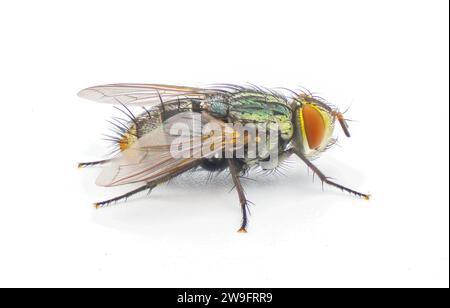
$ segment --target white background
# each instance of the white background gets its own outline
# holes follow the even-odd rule
[[[449,287],[448,135],[449,83],[448,1],[166,1],[2,1],[0,5],[1,154],[0,244],[0,286],[180,287]],[[340,132],[340,147],[333,148],[316,162],[325,173],[345,184],[373,195],[369,203],[327,187],[323,193],[319,182],[313,182],[304,165],[295,160],[285,177],[261,177],[245,182],[249,199],[254,202],[248,235],[236,234],[240,219],[238,201],[229,178],[219,177],[207,185],[201,175],[186,176],[154,190],[148,198],[142,195],[124,204],[97,211],[90,204],[125,191],[131,187],[107,189],[93,185],[99,169],[77,170],[76,162],[105,157],[108,144],[100,140],[110,125],[103,121],[115,113],[111,107],[82,100],[75,95],[82,87],[115,82],[148,82],[199,86],[215,82],[252,83],[264,86],[305,87],[320,94],[343,109],[352,106],[347,116],[358,121],[351,123],[352,138],[346,139]]]

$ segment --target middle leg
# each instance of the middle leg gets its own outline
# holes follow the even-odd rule
[[[247,210],[248,202],[246,198],[244,190],[239,177],[239,171],[238,167],[233,159],[228,159],[228,163],[230,172],[231,173],[236,190],[237,190],[240,203],[242,212],[242,223],[240,228],[237,232],[243,233],[247,233],[248,215]]]

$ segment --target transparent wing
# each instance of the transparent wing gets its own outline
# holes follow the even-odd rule
[[[205,155],[204,149],[208,149],[208,155],[214,155],[223,151],[227,142],[233,143],[233,148],[236,148],[236,140],[232,138],[226,138],[224,134],[204,134],[201,127],[206,124],[212,124],[231,135],[235,134],[234,130],[227,124],[205,113],[185,112],[170,118],[153,131],[141,137],[134,145],[112,161],[111,165],[105,167],[99,176],[96,183],[101,186],[114,186],[139,182],[148,182],[164,178],[170,175],[189,169],[198,164]],[[245,141],[238,145],[243,146]]]
[[[150,106],[160,104],[162,99],[165,102],[170,100],[187,98],[198,99],[204,99],[208,93],[211,93],[211,90],[199,88],[166,85],[150,84],[109,84],[107,85],[103,85],[91,87],[80,91],[78,95],[83,98],[102,103],[119,104],[141,106]]]

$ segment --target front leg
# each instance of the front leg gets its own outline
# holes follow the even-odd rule
[[[371,199],[369,194],[364,194],[339,184],[332,181],[327,177],[311,162],[302,154],[297,151],[294,152],[320,179],[322,182],[327,184],[338,188],[349,193],[363,198],[367,200]]]
[[[239,170],[234,160],[232,159],[228,159],[228,163],[230,172],[232,176],[235,187],[238,193],[238,195],[241,207],[243,217],[242,218],[242,223],[240,228],[237,232],[243,233],[247,233],[247,232],[246,228],[248,223],[247,212],[247,208],[248,202],[245,196],[245,193],[240,180],[239,175]]]

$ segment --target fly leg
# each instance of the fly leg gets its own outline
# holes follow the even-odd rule
[[[196,167],[201,163],[196,162],[189,165],[184,168],[155,180],[147,182],[146,184],[136,189],[124,194],[114,198],[107,200],[95,203],[94,204],[95,208],[100,208],[108,205],[112,203],[117,203],[118,201],[125,200],[125,201],[130,197],[142,191],[149,190],[149,194],[153,189],[160,184],[167,182],[177,176],[191,169]]]
[[[247,233],[247,232],[246,228],[248,223],[247,212],[247,208],[248,202],[245,196],[245,193],[240,180],[239,175],[239,171],[237,166],[233,159],[228,159],[228,163],[230,172],[232,176],[235,187],[238,193],[238,195],[241,207],[243,217],[242,218],[242,223],[240,228],[237,232],[243,233]]]
[[[111,159],[104,159],[106,160],[102,160],[90,162],[86,162],[80,163],[78,164],[78,168],[82,168],[94,166],[98,165],[102,165],[111,161]]]
[[[157,184],[151,182],[136,189],[119,196],[115,197],[111,199],[99,202],[94,203],[94,205],[97,209],[100,208],[107,206],[112,203],[116,203],[122,200],[126,200],[130,197],[142,191],[149,190],[149,194],[153,188],[157,186]]]
[[[339,184],[332,181],[326,176],[311,162],[302,154],[296,151],[297,156],[299,156],[302,161],[318,176],[322,182],[327,184],[331,186],[337,187],[337,188],[360,197],[364,198],[364,199],[368,200],[370,199],[370,195],[361,193],[352,189],[351,189]]]

